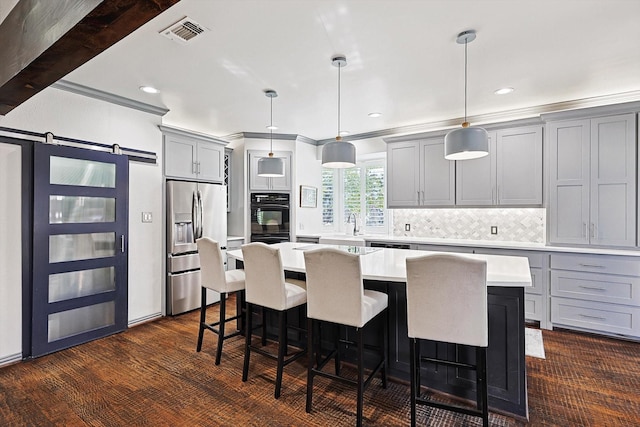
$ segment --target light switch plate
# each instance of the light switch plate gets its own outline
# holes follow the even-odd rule
[[[497,235],[498,233],[498,227],[496,226],[491,226],[491,234],[493,235]]]
[[[142,212],[142,222],[145,223],[151,223],[152,221],[152,212]]]

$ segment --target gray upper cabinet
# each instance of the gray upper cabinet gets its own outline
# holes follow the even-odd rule
[[[388,178],[387,183],[387,202],[389,208],[444,206],[453,206],[455,202],[455,162],[444,159],[444,137],[436,137],[388,144],[387,151]]]
[[[479,159],[456,161],[456,205],[463,206],[521,206],[542,206],[542,189],[543,185],[542,172],[543,154],[542,126],[531,126],[518,128],[505,129],[494,132],[489,132],[489,155]]]
[[[542,172],[543,155],[542,126],[533,126],[520,128],[497,130],[496,145],[497,162],[496,160],[497,174],[496,196],[498,205],[542,205],[542,189],[543,185]]]
[[[250,191],[291,191],[292,185],[291,168],[292,152],[289,151],[283,152],[274,151],[274,156],[277,157],[283,158],[285,163],[285,175],[281,177],[270,178],[258,176],[257,171],[258,160],[263,157],[267,157],[269,153],[268,151],[264,151],[248,150],[249,160],[249,187]]]
[[[164,143],[164,169],[166,178],[179,178],[220,183],[224,182],[224,148],[226,142],[202,135],[164,126],[159,126],[163,133]]]
[[[444,137],[425,139],[420,142],[420,157],[422,165],[420,169],[421,204],[425,206],[453,206],[455,203],[455,162],[444,159]]]
[[[394,208],[415,207],[419,205],[420,192],[420,145],[415,141],[408,142],[400,142],[387,145],[387,203],[389,208]]]
[[[550,122],[548,126],[549,146],[549,243],[602,245],[627,247],[636,245],[636,126],[634,113],[614,116],[577,120]]]
[[[496,160],[497,156],[496,151],[496,132],[489,132],[489,155],[481,158],[456,162],[456,205],[465,206],[491,206],[496,204]]]

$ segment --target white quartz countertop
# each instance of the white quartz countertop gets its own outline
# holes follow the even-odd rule
[[[336,247],[349,252],[360,252],[363,279],[397,282],[406,282],[406,266],[405,262],[407,258],[424,256],[436,252],[398,249],[376,248],[359,248],[352,246],[340,246],[289,242],[273,245],[280,249],[284,270],[299,272],[305,272],[304,251],[325,247]],[[471,254],[458,254],[465,257],[487,261],[487,286],[510,287],[531,287],[531,279],[528,258],[524,257]],[[243,261],[242,250],[234,250],[227,253],[228,257]]]
[[[360,241],[364,243],[369,241],[406,243],[409,244],[424,244],[467,247],[499,249],[505,249],[569,253],[595,254],[604,255],[623,255],[640,257],[640,249],[636,248],[622,249],[557,246],[547,245],[543,243],[521,242],[517,242],[493,240],[477,240],[457,239],[435,238],[428,238],[409,236],[398,236],[367,234],[354,236],[343,234],[297,234],[297,237],[322,238],[327,238],[333,241],[340,239],[351,242]]]

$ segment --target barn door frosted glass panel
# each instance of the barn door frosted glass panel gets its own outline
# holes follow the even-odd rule
[[[115,256],[115,233],[89,233],[87,234],[62,234],[49,236],[49,262],[51,263],[91,259]]]
[[[49,224],[74,223],[111,222],[115,221],[115,198],[75,196],[51,195],[49,199]]]
[[[113,325],[115,322],[115,305],[113,301],[77,308],[50,314],[48,317],[48,342],[50,343],[64,338],[71,337],[86,332]]]
[[[69,299],[82,297],[115,290],[115,267],[105,267],[92,269],[52,274],[49,275],[49,302],[55,302]]]
[[[116,164],[81,159],[52,156],[50,158],[50,184],[114,188],[116,183]]]

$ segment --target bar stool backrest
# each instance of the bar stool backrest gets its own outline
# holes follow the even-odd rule
[[[488,347],[488,324],[486,274],[486,261],[472,259],[450,254],[438,254],[406,259],[407,281],[407,317],[409,337],[423,339],[483,347]]]
[[[304,251],[307,288],[307,314],[309,318],[362,328],[368,319],[363,312],[363,303],[364,291],[361,271],[360,256],[331,248]]]
[[[225,275],[224,264],[218,242],[208,237],[203,237],[196,240],[200,261],[200,274],[202,286],[212,289],[218,292],[228,292]]]
[[[242,246],[243,257],[245,276],[245,296],[247,302],[277,310],[286,310],[286,299],[285,278],[279,249],[270,246],[260,242],[254,242]]]

